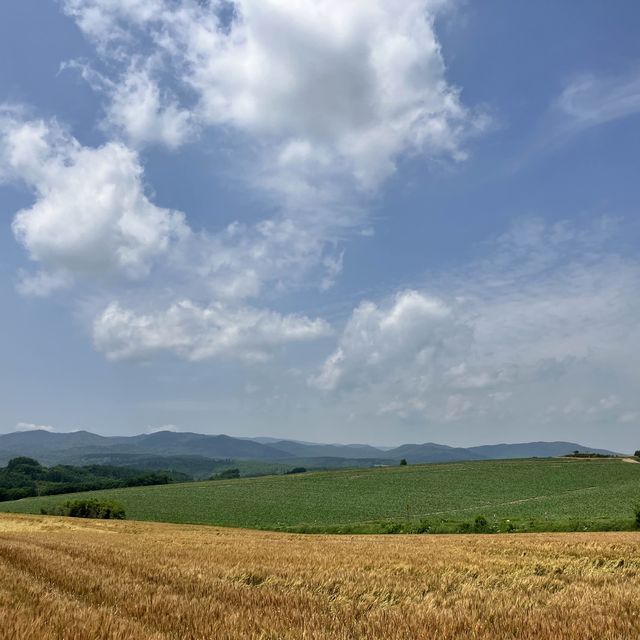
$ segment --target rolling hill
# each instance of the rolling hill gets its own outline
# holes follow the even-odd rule
[[[489,526],[504,530],[591,530],[634,527],[634,507],[640,500],[640,465],[627,463],[619,459],[541,459],[468,462],[369,469],[358,469],[156,486],[82,493],[75,496],[108,498],[122,502],[129,519],[310,532],[365,533],[412,531],[455,531],[474,522],[478,515],[486,516]],[[72,498],[73,494],[64,496],[51,496],[0,503],[0,511],[36,513]]]

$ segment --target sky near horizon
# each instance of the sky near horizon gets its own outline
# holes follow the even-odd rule
[[[567,440],[629,452],[640,446],[640,4],[632,0],[565,2],[426,0],[5,0],[0,6],[0,432],[38,428],[120,435],[163,429],[386,445],[431,441],[460,446],[499,442]]]

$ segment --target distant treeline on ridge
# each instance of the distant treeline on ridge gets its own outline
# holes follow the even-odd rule
[[[164,471],[142,471],[134,468],[100,465],[77,466],[59,465],[51,467],[44,467],[37,460],[27,457],[18,457],[9,461],[6,467],[0,468],[0,501],[6,501],[41,495],[52,495],[113,488],[164,484],[188,481],[192,478],[184,473]]]

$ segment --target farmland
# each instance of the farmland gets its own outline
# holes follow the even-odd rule
[[[502,638],[576,640],[586,638],[605,640],[640,637],[640,533],[590,533],[487,536],[315,536],[139,522],[87,521],[52,517],[0,515],[0,638],[9,640],[83,640],[90,637],[117,640],[161,640],[275,638],[290,640],[304,637],[312,640],[382,638],[390,640],[415,639]]]
[[[81,494],[118,500],[123,504],[129,519],[321,533],[429,532],[460,531],[478,515],[485,515],[490,530],[593,530],[634,528],[633,509],[640,501],[640,465],[626,463],[617,459],[585,460],[579,458],[459,463],[310,473],[306,474],[119,489]],[[38,513],[73,496],[47,496],[0,504],[1,511]]]

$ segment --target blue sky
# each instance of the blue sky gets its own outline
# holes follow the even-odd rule
[[[568,439],[623,450],[638,448],[640,361],[639,159],[640,133],[640,7],[632,1],[567,3],[427,1],[246,0],[200,3],[183,0],[8,0],[0,5],[0,334],[0,432],[41,426],[62,431],[82,428],[105,434],[129,434],[165,428],[237,435],[270,435],[311,440],[383,444],[435,441],[459,446],[504,441]]]

